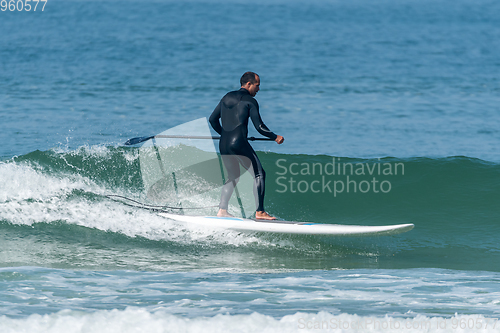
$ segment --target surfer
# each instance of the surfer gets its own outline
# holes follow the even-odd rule
[[[249,117],[259,133],[275,141],[279,144],[283,144],[284,138],[270,131],[263,122],[260,116],[258,103],[254,98],[260,88],[260,77],[254,72],[245,72],[240,80],[241,88],[236,91],[231,91],[223,97],[209,118],[210,123],[216,132],[221,136],[219,146],[223,161],[228,173],[228,180],[223,187],[217,216],[233,216],[228,213],[228,203],[240,176],[240,164],[247,170],[253,173],[254,183],[254,194],[256,202],[256,219],[275,220],[264,209],[265,179],[265,172],[255,152],[247,140]]]

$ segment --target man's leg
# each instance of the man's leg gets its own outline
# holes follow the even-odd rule
[[[221,192],[221,198],[219,206],[219,211],[217,216],[231,217],[232,215],[228,213],[228,204],[234,190],[239,179],[240,175],[240,168],[238,159],[233,155],[222,155],[223,162],[228,174],[228,179],[224,185]]]
[[[252,153],[247,159],[252,164],[247,167],[243,164],[246,169],[253,172],[254,182],[254,194],[256,202],[256,219],[275,220],[276,218],[271,216],[265,211],[264,206],[265,186],[265,182],[266,174],[256,154],[252,149]]]

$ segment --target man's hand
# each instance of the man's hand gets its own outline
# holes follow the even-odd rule
[[[279,135],[276,136],[278,137],[274,140],[279,144],[282,144],[284,141],[284,137]]]

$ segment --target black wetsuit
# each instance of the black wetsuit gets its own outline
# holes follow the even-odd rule
[[[259,133],[274,140],[278,137],[266,127],[260,116],[258,103],[250,94],[246,89],[242,88],[240,90],[227,93],[221,100],[211,115],[209,120],[215,131],[221,135],[219,146],[223,161],[228,173],[228,180],[222,189],[221,200],[219,208],[223,209],[227,209],[229,200],[237,183],[240,176],[240,164],[247,170],[253,172],[254,182],[254,193],[256,200],[257,211],[264,211],[265,177],[265,173],[259,160],[255,152],[247,140],[248,130],[248,120],[251,119],[255,127]]]

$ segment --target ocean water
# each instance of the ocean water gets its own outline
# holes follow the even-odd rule
[[[51,0],[28,12],[0,6],[0,216],[0,332],[496,332],[500,331],[500,246],[500,129],[500,3],[493,1],[452,0],[254,1],[71,1]],[[352,238],[265,234],[249,234],[206,228],[194,228],[160,217],[156,213],[111,200],[108,195],[118,195],[144,201],[139,148],[122,146],[128,138],[151,135],[210,114],[226,91],[237,89],[240,75],[249,69],[260,74],[262,82],[257,98],[264,121],[273,131],[286,137],[283,145],[267,142],[253,142],[267,173],[266,204],[268,212],[286,220],[369,225],[415,223],[413,231],[394,236]]]

